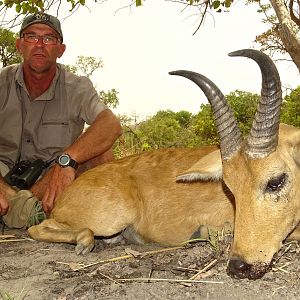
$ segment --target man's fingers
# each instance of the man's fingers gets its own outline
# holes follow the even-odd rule
[[[8,202],[4,199],[0,199],[0,215],[4,215],[8,212],[9,208],[9,206]]]

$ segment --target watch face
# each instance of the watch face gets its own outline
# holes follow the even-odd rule
[[[69,156],[64,154],[60,156],[59,159],[59,164],[65,166],[67,166],[69,164],[70,160]]]

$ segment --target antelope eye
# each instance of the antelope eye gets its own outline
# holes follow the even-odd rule
[[[267,192],[276,192],[281,190],[284,186],[287,180],[287,176],[288,177],[286,173],[284,173],[277,177],[270,179],[267,184],[266,189]]]

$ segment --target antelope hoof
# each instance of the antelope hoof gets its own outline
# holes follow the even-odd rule
[[[85,255],[92,251],[92,248],[93,250],[95,244],[94,241],[94,237],[93,232],[89,229],[83,229],[77,236],[77,244],[75,248],[75,251],[77,255]]]
[[[92,251],[94,247],[94,243],[94,242],[87,245],[80,243],[77,244],[75,248],[75,253],[78,255],[85,255]]]

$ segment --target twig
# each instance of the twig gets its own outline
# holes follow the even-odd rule
[[[119,284],[119,282],[115,280],[107,275],[106,275],[103,273],[99,271],[98,271],[100,275],[107,279],[108,279],[113,282],[117,284]]]
[[[271,269],[276,272],[277,271],[281,271],[285,273],[289,273],[289,271],[283,269],[286,267],[290,265],[291,263],[292,265],[292,262],[288,262],[282,266],[278,267],[275,267]]]
[[[6,243],[13,242],[28,241],[28,239],[23,238],[21,239],[12,239],[4,240],[0,240],[0,243]]]
[[[14,235],[0,235],[0,239],[14,238],[17,236]]]
[[[134,256],[130,254],[131,255],[126,255],[105,260],[101,260],[96,262],[76,268],[72,268],[73,271],[77,271],[91,267],[99,264],[104,263],[113,262],[126,259],[133,258]],[[144,252],[140,254],[140,257],[142,257],[154,254],[160,253],[182,249],[185,247],[183,246],[178,246],[176,247],[166,248]],[[70,265],[69,263],[59,262],[56,263]],[[82,265],[80,264],[79,264],[77,265]]]
[[[140,281],[145,282],[143,281],[155,282],[153,281],[162,282],[168,282],[185,283],[199,283],[218,284],[224,284],[224,282],[216,281],[195,280],[191,280],[187,279],[186,280],[182,279],[175,279],[157,278],[122,278],[124,279],[119,279],[117,280],[121,282],[136,281]]]
[[[292,245],[293,244],[289,244],[280,255],[278,258],[277,256],[277,258],[274,263],[274,264],[278,262],[283,256],[284,254],[288,252]]]
[[[196,278],[202,273],[206,272],[208,270],[217,263],[217,259],[212,260],[207,266],[206,266],[197,273],[190,278],[190,280],[194,280]]]

